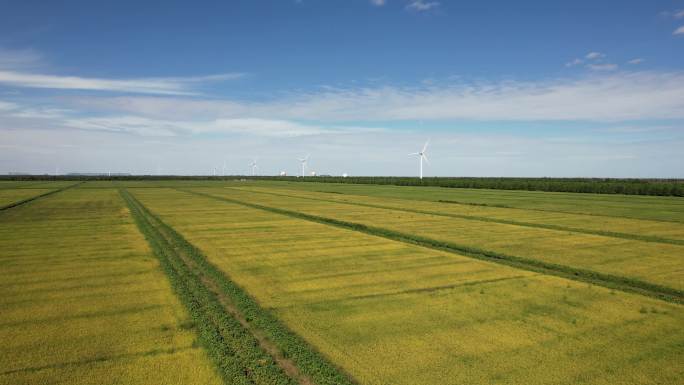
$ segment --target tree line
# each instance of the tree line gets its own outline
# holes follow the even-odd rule
[[[122,181],[147,180],[234,180],[238,179],[255,180],[275,180],[295,182],[312,182],[366,184],[408,186],[425,186],[455,188],[518,190],[558,192],[667,196],[684,196],[684,179],[630,179],[608,178],[533,178],[511,177],[426,177],[422,179],[415,177],[387,177],[383,176],[353,177],[318,176],[314,177],[274,176],[184,176],[116,175],[81,176],[67,175],[63,176],[41,175],[7,175],[0,176],[0,180],[23,180],[27,181],[72,180],[76,181],[89,180],[118,180]]]

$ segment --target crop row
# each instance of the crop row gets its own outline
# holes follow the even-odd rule
[[[249,380],[255,383],[288,384],[297,383],[285,374],[273,359],[259,346],[259,342],[249,330],[233,317],[207,287],[208,282],[227,298],[249,327],[266,336],[284,358],[292,360],[296,365],[300,373],[320,385],[345,384],[352,385],[354,381],[326,359],[312,347],[282,324],[273,314],[260,307],[258,303],[241,288],[228,279],[223,273],[208,261],[201,251],[188,242],[172,228],[164,223],[147,209],[128,192],[121,190],[122,195],[127,202],[141,230],[149,240],[155,252],[158,256],[176,291],[189,310],[200,332],[201,341],[220,369],[225,380],[229,383],[245,383]]]
[[[15,207],[28,203],[37,199],[51,195],[68,189],[76,186],[85,182],[78,182],[68,186],[48,191],[44,193],[36,195],[17,201],[8,204],[0,207],[0,211],[6,210]]]
[[[355,201],[347,199],[343,201],[310,196],[299,195],[292,195],[270,191],[259,191],[251,189],[250,191],[277,196],[306,199],[310,200],[333,203],[341,203],[364,207],[376,208],[394,210],[413,213],[455,218],[483,222],[487,222],[553,230],[595,235],[657,243],[666,243],[678,245],[684,245],[684,240],[673,239],[657,236],[591,229],[586,229],[575,227],[544,223],[538,223],[474,215],[461,214],[396,206]],[[417,204],[412,202],[413,206]]]
[[[186,250],[179,250],[176,243],[167,239],[161,230],[160,225],[131,195],[123,191],[122,195],[128,204],[139,227],[145,235],[159,259],[164,270],[168,276],[174,289],[188,310],[198,331],[202,344],[214,361],[226,383],[235,384],[294,384],[293,380],[286,376],[269,355],[259,348],[258,341],[233,317],[226,311],[215,294],[206,287],[198,274],[194,272],[182,255]]]
[[[684,294],[681,290],[654,284],[631,278],[609,274],[583,269],[481,249],[474,247],[430,238],[380,227],[315,215],[224,197],[191,190],[181,190],[181,191],[275,213],[349,229],[394,240],[415,244],[440,250],[454,252],[474,258],[499,263],[518,268],[595,284],[614,289],[641,294],[675,303],[684,303]]]

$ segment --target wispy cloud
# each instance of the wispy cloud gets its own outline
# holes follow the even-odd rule
[[[680,27],[676,29],[673,33],[673,35],[680,35],[684,34],[684,26],[680,26]]]
[[[643,63],[646,60],[642,58],[634,58],[636,59],[629,60],[628,63],[634,65]]]
[[[566,63],[565,66],[567,67],[571,67],[579,65],[581,65],[584,61],[578,58],[576,58],[571,61]]]
[[[665,11],[661,12],[661,15],[665,17],[671,17],[675,19],[679,19],[684,18],[684,9],[678,9],[680,10],[669,11]]]
[[[595,64],[591,63],[586,65],[586,67],[592,70],[599,71],[612,71],[617,69],[619,67],[615,64],[609,63],[605,63]]]
[[[87,130],[127,133],[145,136],[169,136],[207,134],[238,134],[265,137],[293,137],[328,134],[337,134],[347,132],[378,132],[378,129],[361,127],[345,128],[315,124],[303,124],[291,121],[272,119],[248,118],[220,119],[196,121],[183,121],[156,119],[137,116],[114,116],[110,117],[68,119],[64,122],[64,126]]]
[[[44,60],[41,54],[36,51],[31,49],[11,50],[0,47],[0,69],[4,69],[8,70],[13,69],[21,69],[25,70],[28,68],[33,68],[38,67],[44,64]]]
[[[381,6],[385,5],[386,1],[384,0],[370,0],[371,4],[377,6]]]
[[[238,73],[234,73],[194,77],[158,78],[119,79],[88,78],[73,76],[50,75],[0,70],[0,83],[16,87],[56,89],[88,90],[167,95],[190,95],[195,94],[194,89],[198,84],[236,79],[245,75]]]
[[[529,120],[614,121],[641,119],[671,119],[684,118],[684,73],[643,71],[635,72],[606,72],[598,71],[579,78],[555,79],[525,82],[511,81],[480,83],[450,83],[440,82],[436,85],[413,87],[377,87],[330,89],[289,95],[264,102],[240,102],[232,100],[206,100],[185,98],[129,97],[105,98],[82,98],[73,101],[75,109],[83,108],[101,113],[126,113],[166,119],[215,119],[254,118],[303,121],[351,122],[368,121],[450,120],[513,121]]]
[[[590,52],[584,57],[587,59],[592,60],[601,59],[605,57],[605,54],[598,52]]]
[[[440,3],[435,1],[414,0],[409,3],[406,7],[408,9],[413,10],[418,12],[427,11],[436,8],[440,6]]]

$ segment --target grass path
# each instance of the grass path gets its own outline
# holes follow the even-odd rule
[[[163,264],[176,291],[196,320],[205,346],[221,371],[227,383],[282,384],[320,385],[353,384],[353,380],[329,363],[300,338],[286,328],[218,270],[208,262],[201,252],[170,227],[165,224],[125,190],[121,190],[122,195],[129,205],[141,230],[145,235]]]

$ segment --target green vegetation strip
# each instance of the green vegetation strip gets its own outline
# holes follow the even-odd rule
[[[434,211],[382,205],[369,203],[357,202],[346,200],[337,200],[296,195],[291,195],[279,193],[253,190],[240,190],[265,194],[293,198],[297,198],[341,204],[347,204],[365,207],[384,209],[454,218],[484,222],[496,223],[527,227],[547,229],[551,230],[586,234],[642,241],[646,242],[663,243],[679,245],[684,245],[684,240],[679,240],[660,237],[627,233],[585,229],[573,227],[549,224],[537,223],[469,215],[449,213],[443,213]]]
[[[676,289],[653,284],[630,278],[618,276],[530,259],[432,239],[378,227],[313,215],[227,198],[190,190],[177,189],[180,191],[275,213],[348,229],[386,238],[449,252],[453,252],[474,258],[506,265],[522,269],[589,283],[627,292],[640,294],[673,303],[684,304],[684,292]]]
[[[277,354],[293,362],[302,377],[297,379],[300,383],[314,383],[320,385],[351,385],[356,383],[349,376],[329,362],[311,346],[281,323],[274,314],[260,307],[258,303],[241,288],[226,277],[221,271],[208,261],[201,251],[188,242],[172,228],[164,223],[125,190],[120,190],[142,232],[146,237],[170,279],[174,289],[189,311],[199,332],[201,341],[218,367],[227,384],[294,384],[298,382],[286,375],[273,358],[260,347],[258,339],[251,332],[257,332],[265,337],[278,350]],[[206,285],[214,287],[229,301],[231,306],[248,325],[243,325],[222,304],[216,293],[212,292]]]
[[[668,219],[659,219],[643,218],[625,215],[612,215],[591,213],[553,209],[548,209],[525,207],[526,208],[512,206],[503,204],[483,203],[478,203],[462,201],[448,200],[436,200],[435,202],[450,204],[470,206],[504,208],[525,211],[532,211],[547,212],[563,214],[581,215],[588,216],[610,218],[619,218],[643,220],[658,222],[684,223],[682,220]]]
[[[321,176],[310,178],[272,176],[244,177],[245,179],[286,181],[295,182],[314,182],[356,184],[390,185],[403,186],[427,186],[453,188],[513,190],[584,193],[635,195],[684,196],[684,179],[624,179],[602,178],[535,178],[513,177],[428,177],[424,178],[410,177],[343,177]]]
[[[19,206],[44,197],[61,192],[74,187],[81,184],[86,182],[78,182],[71,185],[53,190],[49,191],[45,193],[34,196],[2,206],[0,207],[0,211],[2,211]]]

